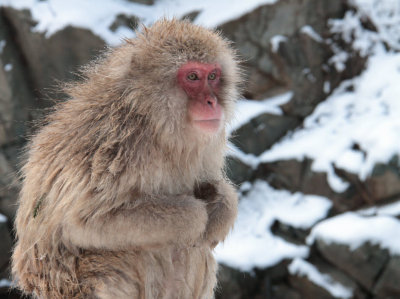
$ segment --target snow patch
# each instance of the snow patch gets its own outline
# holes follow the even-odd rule
[[[286,42],[288,40],[287,37],[280,35],[275,35],[270,39],[271,47],[272,52],[276,53],[279,49],[280,42],[281,43]]]
[[[0,215],[0,223],[3,223],[7,222],[7,217],[1,214]]]
[[[325,81],[323,87],[323,89],[324,93],[328,94],[331,90],[331,86],[329,81]]]
[[[4,65],[4,70],[8,72],[12,70],[13,69],[13,65],[10,63]]]
[[[1,279],[0,282],[0,288],[9,287],[13,286],[12,285],[12,282],[10,280],[6,279]]]
[[[0,54],[2,54],[5,46],[6,46],[6,41],[4,40],[0,40]]]
[[[392,216],[400,216],[400,201],[382,206],[377,206],[365,209],[359,210],[358,213],[365,216],[381,215]]]
[[[349,246],[351,250],[355,250],[362,245],[367,242],[378,245],[382,248],[389,250],[390,254],[399,255],[400,253],[400,240],[398,236],[400,229],[400,221],[394,217],[383,215],[368,217],[363,216],[354,212],[349,212],[333,217],[317,224],[312,230],[307,240],[307,244],[312,245],[317,238],[329,244],[336,243]]]
[[[271,233],[270,228],[276,220],[291,226],[304,229],[307,229],[325,217],[331,207],[331,202],[327,199],[322,197],[298,193],[292,194],[287,191],[283,191],[272,189],[265,181],[256,181],[247,195],[242,198],[239,203],[239,212],[237,221],[233,230],[224,243],[217,246],[215,254],[218,261],[233,267],[238,268],[244,271],[250,271],[253,267],[258,267],[262,268],[274,265],[287,258],[304,257],[308,255],[309,250],[307,246],[300,246],[290,243]]]
[[[306,35],[307,35],[317,42],[322,43],[323,41],[322,37],[316,32],[315,31],[310,25],[304,25],[300,30],[300,32]]]

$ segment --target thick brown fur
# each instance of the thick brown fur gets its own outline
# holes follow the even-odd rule
[[[162,20],[138,33],[137,37],[110,51],[84,71],[84,81],[67,86],[66,91],[70,99],[58,105],[46,120],[46,124],[32,139],[28,148],[28,158],[22,170],[23,183],[16,220],[17,243],[14,251],[12,269],[17,285],[26,293],[41,298],[184,298],[212,298],[216,279],[216,264],[211,252],[218,242],[223,240],[232,226],[237,212],[237,197],[234,189],[224,177],[225,127],[211,135],[195,133],[187,120],[186,94],[176,85],[176,72],[181,65],[188,61],[220,64],[222,69],[221,90],[219,100],[225,114],[225,125],[231,117],[234,102],[238,96],[237,84],[240,78],[234,51],[219,34],[184,21]]]

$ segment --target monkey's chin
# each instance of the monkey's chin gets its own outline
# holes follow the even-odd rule
[[[209,120],[197,120],[193,121],[194,125],[196,128],[204,133],[211,134],[217,133],[219,131],[220,127],[221,120],[219,119],[213,119]]]

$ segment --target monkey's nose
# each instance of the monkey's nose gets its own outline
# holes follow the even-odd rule
[[[207,99],[207,103],[210,107],[215,108],[217,103],[217,99],[216,101],[215,97],[211,96],[210,95]]]

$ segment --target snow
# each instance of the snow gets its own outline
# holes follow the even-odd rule
[[[383,215],[379,215],[371,217],[364,216],[354,212],[347,212],[321,222],[314,227],[306,241],[310,246],[317,238],[329,244],[332,243],[336,243],[349,246],[351,250],[355,250],[363,244],[367,242],[378,245],[382,248],[388,250],[391,254],[400,255],[400,240],[398,236],[400,229],[400,221],[392,216]]]
[[[0,215],[0,223],[8,222],[7,221],[7,217],[1,214]]]
[[[275,35],[270,39],[271,47],[272,52],[276,53],[278,51],[280,43],[286,42],[287,41],[287,37],[280,35]]]
[[[323,87],[323,89],[324,93],[328,94],[331,90],[331,87],[330,82],[326,81],[325,80]]]
[[[310,25],[304,25],[300,30],[300,32],[309,36],[314,40],[319,43],[323,42],[323,40],[321,36],[316,32],[315,31]]]
[[[11,6],[18,9],[30,9],[33,17],[39,23],[34,27],[34,31],[45,32],[47,37],[64,28],[70,25],[89,29],[101,37],[110,45],[116,45],[120,43],[123,37],[130,38],[134,36],[134,31],[121,28],[114,33],[109,28],[118,14],[133,15],[139,18],[143,24],[148,25],[165,16],[181,18],[189,13],[196,11],[200,12],[194,23],[208,27],[215,27],[230,20],[235,19],[253,10],[262,5],[274,4],[278,0],[250,0],[246,1],[236,0],[222,0],[218,1],[210,0],[197,1],[177,0],[163,0],[155,1],[155,5],[146,5],[130,2],[126,0],[113,0],[101,2],[94,0],[71,0],[67,1],[61,0],[49,0],[45,1],[35,0],[0,0],[0,6],[3,5]]]
[[[13,66],[13,65],[9,63],[4,65],[4,70],[8,72],[12,70]]]
[[[358,10],[357,17],[362,18],[368,17],[374,24],[377,28],[377,33],[373,32],[369,33],[374,37],[375,40],[383,41],[387,43],[390,47],[396,50],[400,50],[400,3],[396,1],[368,0],[352,0],[351,2]]]
[[[400,216],[400,201],[389,204],[382,206],[376,207],[378,206],[372,207],[358,211],[359,214],[366,216],[380,215],[395,216]]]
[[[326,172],[332,188],[339,192],[344,191],[346,186],[340,183],[340,179],[334,174],[333,165],[353,173],[358,174],[361,180],[365,180],[371,173],[376,163],[387,163],[396,154],[400,154],[400,137],[398,133],[400,129],[400,103],[397,98],[400,93],[400,53],[384,53],[376,54],[369,59],[367,69],[358,77],[352,80],[343,82],[324,102],[318,105],[312,114],[305,119],[303,128],[287,136],[283,140],[261,155],[260,160],[264,162],[292,159],[302,160],[307,157],[313,160],[312,170]]]
[[[238,268],[244,271],[249,271],[255,267],[265,267],[272,266],[287,258],[304,257],[308,256],[309,250],[307,246],[300,246],[290,243],[271,233],[270,228],[276,220],[296,228],[307,229],[325,217],[331,207],[331,202],[327,199],[322,197],[310,195],[304,195],[300,193],[290,194],[288,191],[276,190],[272,188],[264,181],[256,181],[251,188],[248,194],[241,199],[239,203],[239,213],[237,221],[233,230],[224,243],[218,246],[215,253],[217,260],[232,267]],[[249,188],[248,183],[246,188]]]
[[[353,290],[350,288],[344,286],[338,282],[334,280],[331,276],[327,274],[323,274],[313,265],[304,260],[296,257],[288,267],[289,273],[293,275],[305,276],[312,282],[328,291],[331,295],[337,298],[353,298]]]
[[[4,40],[0,40],[0,54],[2,54],[5,46],[6,46],[6,41]]]
[[[328,61],[328,63],[334,65],[337,71],[340,72],[344,71],[346,67],[346,65],[345,64],[349,57],[348,53],[344,52],[345,51],[333,50],[336,52]],[[337,48],[332,48],[335,49]]]
[[[6,279],[1,279],[0,282],[0,288],[8,287],[12,286],[12,282],[10,280]]]

